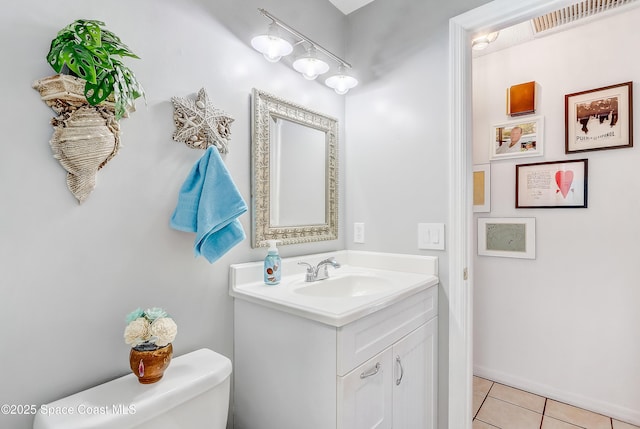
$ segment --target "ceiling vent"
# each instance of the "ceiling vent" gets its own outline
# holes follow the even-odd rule
[[[536,18],[532,20],[534,32],[537,34],[549,30],[556,28],[563,25],[607,11],[614,9],[627,4],[633,3],[636,0],[585,0]]]

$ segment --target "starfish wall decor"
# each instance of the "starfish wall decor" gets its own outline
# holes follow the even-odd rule
[[[206,90],[202,88],[198,93],[196,100],[179,97],[172,97],[171,100],[174,106],[174,121],[176,128],[173,137],[174,141],[183,142],[192,148],[205,149],[213,145],[223,154],[228,153],[228,144],[231,137],[231,131],[230,127],[234,119],[222,110],[215,108],[209,100]]]

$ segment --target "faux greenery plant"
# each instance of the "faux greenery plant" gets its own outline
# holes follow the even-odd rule
[[[104,28],[104,22],[93,20],[77,20],[58,32],[57,36],[52,40],[50,50],[47,56],[47,61],[57,73],[70,71],[79,77],[86,80],[84,94],[89,104],[96,105],[105,100],[113,93],[115,105],[115,118],[119,119],[126,114],[128,108],[134,108],[134,99],[144,96],[144,90],[131,70],[122,63],[119,57],[125,57],[139,58],[114,33]]]

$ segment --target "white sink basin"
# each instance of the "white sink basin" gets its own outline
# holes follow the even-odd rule
[[[358,319],[388,306],[420,291],[438,284],[437,269],[437,258],[428,256],[409,255],[344,250],[328,253],[302,256],[282,259],[281,268],[283,275],[280,285],[266,286],[263,282],[263,261],[230,265],[230,293],[234,298],[248,301],[337,327],[343,326]],[[328,257],[334,257],[341,264],[341,268],[335,269],[329,266],[329,279],[312,282],[305,282],[305,268],[298,262],[306,262],[314,266]]]
[[[393,289],[393,283],[388,279],[373,275],[354,273],[348,274],[336,275],[327,279],[313,282],[307,282],[304,280],[297,280],[291,284],[294,293],[309,296],[327,298],[339,298],[358,297],[387,292]]]

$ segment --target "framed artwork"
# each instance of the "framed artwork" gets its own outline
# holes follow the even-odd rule
[[[537,156],[543,155],[543,145],[544,121],[542,115],[495,125],[491,126],[490,147],[490,160]]]
[[[565,95],[565,154],[595,150],[626,148],[633,146],[632,101],[632,81],[619,84],[571,94]]]
[[[516,208],[587,208],[588,170],[588,160],[584,159],[516,165]]]
[[[490,195],[491,185],[490,164],[482,164],[473,166],[473,212],[490,212]]]
[[[524,83],[511,86],[507,90],[507,114],[512,117],[513,117],[535,113],[536,107],[536,82],[534,81]]]
[[[535,259],[535,218],[478,218],[478,255],[530,259]]]

